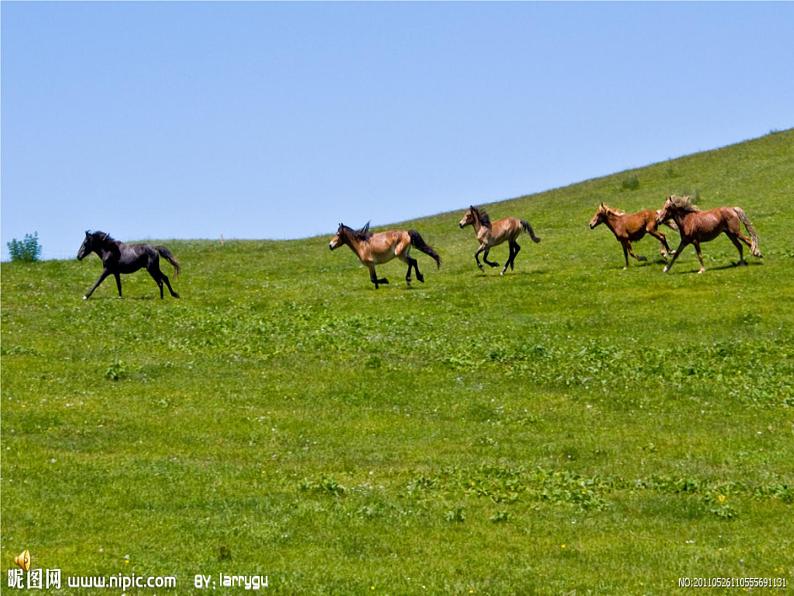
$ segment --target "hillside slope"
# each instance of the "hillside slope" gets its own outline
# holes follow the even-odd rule
[[[97,259],[2,265],[2,574],[22,548],[30,548],[35,567],[58,568],[66,575],[176,575],[180,593],[191,590],[195,574],[268,574],[271,589],[289,593],[561,593],[671,593],[681,577],[773,577],[794,581],[794,213],[794,130],[489,206],[492,218],[514,215],[530,220],[542,243],[524,238],[514,273],[476,270],[473,232],[456,225],[464,209],[399,225],[417,228],[445,259],[439,271],[424,254],[417,257],[427,282],[405,290],[403,265],[396,262],[378,268],[392,283],[376,291],[350,250],[328,251],[328,237],[282,242],[165,241],[182,262],[184,274],[172,281],[183,298],[159,300],[154,283],[143,273],[126,277],[122,301],[109,280],[85,303],[80,297],[100,273]],[[698,194],[700,206],[742,205],[759,232],[765,258],[736,269],[734,248],[724,236],[703,246],[708,272],[700,276],[691,246],[665,276],[653,238],[635,245],[649,262],[622,272],[622,250],[607,229],[586,226],[600,200],[625,210],[659,206],[670,192]],[[501,264],[507,249],[496,248],[491,256]]]

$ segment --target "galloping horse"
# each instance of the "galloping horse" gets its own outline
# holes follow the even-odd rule
[[[120,274],[132,273],[145,267],[159,287],[161,300],[163,297],[163,281],[167,287],[170,293],[175,299],[180,297],[172,288],[169,279],[159,268],[159,257],[163,257],[175,267],[175,275],[179,274],[180,266],[173,254],[165,246],[153,246],[149,244],[127,244],[115,240],[106,233],[99,231],[92,232],[86,231],[84,240],[76,256],[80,261],[92,252],[96,253],[102,261],[104,268],[99,278],[82,299],[88,299],[109,274],[113,274],[115,278],[119,297],[122,297],[122,292]]]
[[[753,256],[762,257],[758,244],[757,233],[741,207],[720,207],[706,211],[699,210],[692,202],[691,197],[670,195],[657,215],[657,223],[672,217],[679,229],[681,240],[671,262],[662,270],[667,273],[684,248],[690,243],[694,245],[700,265],[699,273],[703,273],[705,269],[699,243],[712,240],[724,232],[736,247],[739,253],[739,261],[736,265],[747,265],[743,255],[742,242],[749,247]],[[748,238],[741,233],[740,222],[744,224],[751,238]]]
[[[411,270],[415,269],[417,280],[424,283],[424,276],[419,272],[417,260],[410,256],[410,250],[412,246],[433,258],[440,268],[441,259],[434,249],[427,245],[418,232],[414,230],[394,230],[377,233],[369,233],[369,221],[365,226],[356,231],[340,222],[336,235],[330,240],[329,245],[331,251],[343,245],[349,246],[363,264],[369,269],[370,278],[376,289],[382,284],[388,284],[388,280],[384,278],[378,278],[375,271],[375,265],[385,263],[396,257],[408,264],[408,268],[405,279],[409,288],[411,281]]]
[[[488,260],[488,255],[491,248],[507,241],[509,245],[509,256],[500,275],[504,275],[509,265],[513,271],[515,258],[521,249],[516,240],[522,231],[527,232],[536,244],[542,240],[536,236],[529,222],[513,217],[503,218],[492,223],[485,210],[470,206],[458,224],[461,229],[468,225],[473,226],[480,245],[474,256],[478,267],[483,270],[478,254],[483,253],[483,260],[491,267],[498,267],[500,264]]]
[[[603,222],[610,230],[622,246],[625,260],[625,269],[629,267],[628,255],[639,261],[647,261],[646,257],[635,255],[632,249],[631,241],[638,241],[644,237],[646,233],[656,238],[660,243],[660,254],[664,257],[668,257],[671,251],[664,234],[657,230],[662,221],[657,223],[658,212],[654,210],[643,210],[635,213],[627,214],[620,210],[612,208],[601,202],[589,224],[591,230]]]

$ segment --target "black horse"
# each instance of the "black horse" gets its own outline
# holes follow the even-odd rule
[[[120,274],[132,273],[142,268],[146,268],[159,287],[161,300],[163,297],[163,281],[167,287],[170,293],[175,299],[180,297],[172,288],[169,279],[160,269],[159,262],[160,255],[174,266],[176,276],[180,271],[180,265],[172,253],[165,246],[153,246],[149,244],[128,244],[115,240],[106,233],[99,231],[91,232],[86,230],[86,235],[77,255],[78,260],[81,260],[92,252],[96,253],[102,261],[104,268],[99,278],[83,298],[87,300],[108,275],[113,274],[115,278],[119,296],[120,298],[122,294]]]

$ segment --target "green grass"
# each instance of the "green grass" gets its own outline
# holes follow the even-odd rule
[[[396,262],[378,268],[392,283],[376,291],[350,250],[328,251],[326,237],[280,242],[167,241],[185,270],[173,283],[184,298],[159,300],[154,283],[143,273],[125,277],[125,299],[117,300],[111,279],[87,303],[80,299],[99,273],[98,260],[2,264],[2,576],[18,552],[29,547],[34,565],[75,574],[177,575],[180,594],[192,590],[194,574],[268,574],[271,589],[287,593],[675,593],[679,577],[784,577],[794,583],[794,150],[794,130],[752,141],[489,206],[490,215],[528,218],[543,242],[524,241],[513,274],[475,269],[473,231],[456,227],[463,210],[411,222],[445,259],[439,272],[424,255],[417,256],[427,283],[405,290],[403,265]],[[725,236],[703,246],[708,271],[701,275],[691,246],[665,276],[654,239],[634,245],[650,261],[622,272],[622,250],[607,229],[586,227],[599,201],[628,210],[661,206],[666,194],[698,191],[700,206],[742,205],[758,231],[765,258],[735,269],[736,251]],[[500,264],[507,254],[504,246],[490,253]]]

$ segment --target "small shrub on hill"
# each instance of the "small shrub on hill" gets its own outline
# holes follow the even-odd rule
[[[639,188],[640,184],[639,179],[637,175],[630,175],[622,180],[621,186],[625,190],[635,190]]]
[[[15,262],[35,262],[39,260],[41,255],[42,249],[39,243],[37,231],[32,234],[26,234],[21,242],[15,238],[8,242],[7,245],[11,260]]]

